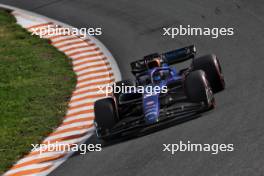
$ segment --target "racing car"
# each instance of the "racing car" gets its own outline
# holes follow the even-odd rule
[[[196,57],[196,47],[193,45],[160,54],[158,53],[151,54],[131,63],[131,71],[135,78],[134,80],[125,80],[114,83],[115,86],[128,86],[143,87],[144,92],[138,92],[137,89],[131,92],[112,93],[113,95],[96,101],[94,105],[95,115],[94,123],[96,128],[96,134],[100,139],[107,140],[132,133],[141,129],[158,125],[158,124],[167,123],[176,119],[184,118],[188,116],[210,110],[215,107],[215,101],[214,94],[225,89],[225,82],[220,63],[218,58],[213,54],[207,55],[200,57]],[[175,65],[188,60],[192,63],[186,68],[178,70]],[[155,88],[162,88],[166,87],[166,91],[145,91],[146,87]]]

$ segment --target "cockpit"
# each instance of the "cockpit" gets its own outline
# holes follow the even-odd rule
[[[165,81],[171,79],[173,76],[173,71],[169,68],[157,68],[156,70],[155,68],[151,74],[151,78],[152,78],[151,82],[155,84],[157,84],[161,82],[161,81]]]

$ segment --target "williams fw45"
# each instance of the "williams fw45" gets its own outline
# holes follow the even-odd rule
[[[178,119],[183,119],[214,108],[215,104],[214,94],[225,89],[225,83],[224,78],[219,60],[215,55],[211,54],[200,57],[196,57],[196,50],[194,46],[189,46],[161,54],[156,53],[146,56],[142,59],[131,63],[131,70],[136,80],[125,80],[117,82],[114,86],[127,86],[154,87],[159,87],[161,91],[165,85],[168,91],[152,92],[140,92],[134,91],[127,93],[114,93],[113,96],[95,101],[95,124],[97,136],[104,140],[112,139],[152,127],[171,122]],[[186,68],[178,70],[174,65],[188,60],[190,60],[190,65]]]

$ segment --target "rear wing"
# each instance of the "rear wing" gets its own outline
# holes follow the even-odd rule
[[[194,57],[196,53],[196,49],[194,45],[190,45],[192,46],[189,46],[182,48],[167,52],[162,54],[165,64],[166,62],[169,65],[177,64],[178,63],[183,62],[192,58],[194,58]]]
[[[145,59],[138,60],[131,63],[130,63],[132,71],[131,72],[135,75],[137,75],[147,71],[148,70],[147,65],[148,62],[152,60],[148,59],[150,60],[143,58]]]
[[[171,65],[186,61],[194,57],[196,53],[196,49],[194,45],[192,45],[186,47],[174,50],[164,53],[160,54],[156,53],[149,55],[145,56],[143,59],[135,61],[130,64],[131,65],[132,73],[135,75],[145,72],[148,70],[148,66],[147,68],[148,62],[149,62],[155,59],[159,58],[161,64],[166,64]]]

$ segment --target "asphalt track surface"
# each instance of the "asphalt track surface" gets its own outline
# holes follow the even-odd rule
[[[129,62],[147,54],[158,51],[165,51],[191,44],[195,44],[200,54],[215,53],[220,57],[227,84],[227,90],[216,95],[217,108],[201,117],[145,136],[106,146],[102,152],[93,152],[82,155],[77,154],[72,157],[51,174],[55,176],[90,175],[124,176],[147,175],[167,176],[171,175],[190,176],[196,175],[207,176],[225,175],[254,176],[264,175],[264,130],[263,126],[264,122],[263,110],[264,106],[264,83],[263,79],[264,67],[263,47],[264,43],[264,1],[260,0],[205,0],[201,1],[191,0],[136,0],[132,1],[124,0],[109,1],[105,0],[98,1],[86,0],[25,0],[21,1],[13,0],[1,0],[1,3],[15,6],[36,12],[61,21],[77,27],[102,27],[103,35],[98,37],[108,48],[116,58],[124,78],[131,77],[129,70]],[[204,27],[235,27],[235,35],[230,37],[221,37],[214,39],[207,37],[194,37],[188,36],[171,39],[162,35],[162,27],[172,27],[180,24]],[[174,155],[162,151],[164,143],[179,143],[180,140],[187,142],[188,140],[194,143],[220,143],[232,143],[235,147],[235,152],[224,152],[214,155],[204,152],[179,152]],[[88,141],[94,143],[98,142],[95,137]]]

